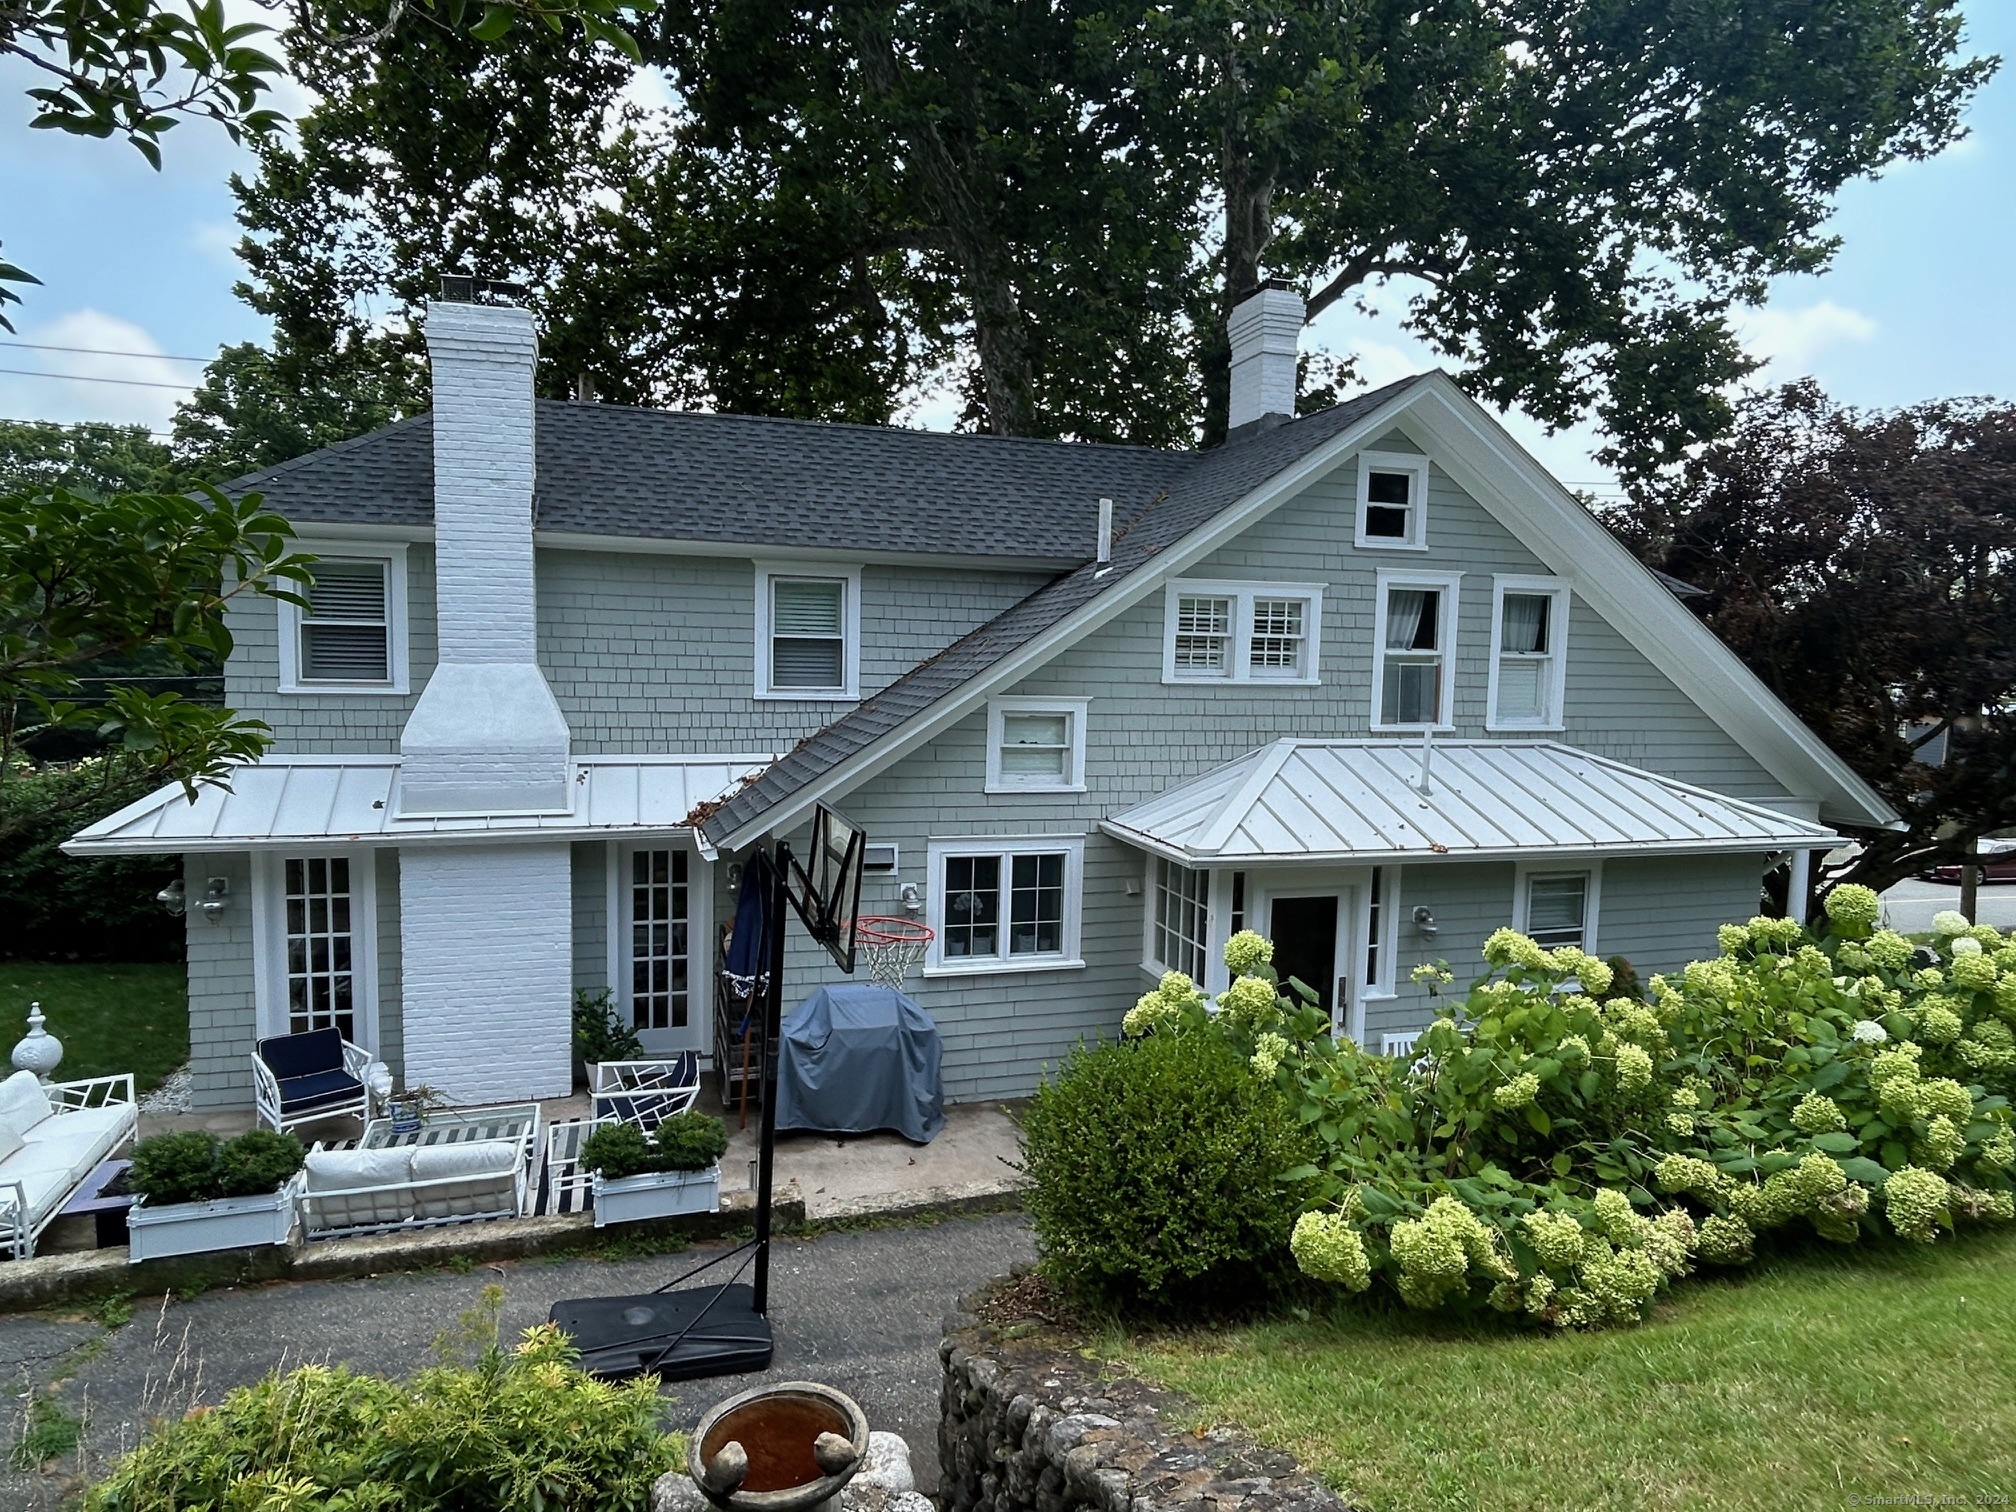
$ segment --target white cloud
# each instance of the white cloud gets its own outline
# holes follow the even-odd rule
[[[1740,340],[1751,356],[1764,361],[1780,375],[1810,371],[1815,358],[1833,347],[1872,340],[1878,331],[1876,321],[1856,310],[1825,299],[1803,308],[1785,310],[1766,308],[1741,312],[1734,321]]]
[[[34,369],[36,375],[0,374],[0,414],[9,418],[65,421],[96,420],[166,429],[176,403],[191,389],[202,371],[195,363],[166,360],[154,338],[143,327],[85,307],[23,330],[0,348],[0,367]],[[37,350],[33,347],[71,348],[59,351]]]
[[[236,272],[240,270],[236,249],[243,235],[242,228],[234,221],[198,221],[191,226],[187,244],[211,260]]]

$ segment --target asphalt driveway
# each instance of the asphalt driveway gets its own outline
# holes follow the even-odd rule
[[[131,1323],[110,1331],[95,1323],[0,1317],[0,1378],[10,1382],[9,1448],[17,1437],[23,1379],[41,1382],[74,1364],[61,1398],[84,1422],[87,1469],[133,1442],[148,1418],[219,1396],[276,1368],[317,1360],[399,1377],[431,1361],[430,1347],[494,1282],[505,1287],[502,1321],[505,1337],[544,1319],[557,1298],[649,1290],[720,1249],[703,1245],[685,1254],[640,1261],[526,1261],[453,1272],[389,1275],[352,1281],[285,1284],[208,1293],[184,1303],[141,1302]],[[900,1432],[910,1444],[920,1489],[935,1490],[939,1324],[957,1298],[1034,1253],[1024,1220],[1012,1213],[778,1241],[773,1256],[771,1309],[778,1351],[769,1379],[820,1379],[856,1396],[874,1428]],[[711,1402],[755,1383],[754,1376],[681,1383],[666,1388],[675,1426],[689,1429]],[[60,1491],[47,1477],[0,1469],[0,1507],[55,1508]]]

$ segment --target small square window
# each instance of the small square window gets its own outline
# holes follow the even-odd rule
[[[405,567],[403,547],[389,546],[368,556],[317,552],[311,567],[312,582],[294,588],[307,604],[280,603],[280,689],[288,692],[403,693],[406,676],[404,608]]]
[[[838,699],[855,697],[858,673],[859,575],[819,576],[759,567],[757,571],[758,696],[778,698]]]
[[[1537,943],[1550,949],[1566,946],[1586,948],[1589,875],[1583,872],[1545,874],[1537,873],[1527,876],[1526,933]]]
[[[1003,698],[989,704],[989,740],[986,787],[989,792],[1075,792],[1084,790],[1085,700],[1054,701],[1031,698]]]
[[[1426,500],[1428,477],[1428,459],[1419,455],[1366,453],[1360,455],[1357,510],[1356,544],[1361,548],[1418,550],[1426,547]]]

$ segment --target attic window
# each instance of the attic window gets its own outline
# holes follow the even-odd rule
[[[315,554],[312,583],[298,589],[307,606],[281,603],[280,685],[283,692],[403,692],[405,683],[404,548],[386,547],[383,555]]]
[[[1363,549],[1426,550],[1427,458],[1414,454],[1365,453],[1360,455],[1356,544]]]
[[[860,583],[859,568],[832,575],[758,565],[756,572],[757,697],[820,700],[855,698],[859,665]]]

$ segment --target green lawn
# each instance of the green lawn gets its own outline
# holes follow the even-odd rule
[[[132,1071],[139,1091],[148,1092],[187,1058],[189,1049],[185,967],[179,963],[117,964],[65,964],[0,961],[0,1070],[9,1051],[24,1032],[29,1003],[41,1001],[49,1032],[64,1042],[65,1056],[55,1075],[60,1080]]]
[[[1736,1278],[1684,1280],[1638,1329],[1560,1335],[1347,1304],[1330,1315],[1195,1335],[1138,1338],[1116,1349],[1135,1369],[1199,1400],[1209,1423],[1232,1423],[1287,1451],[1371,1512],[1418,1512],[1422,1509],[1833,1508],[1874,1497],[1953,1496],[1953,1504],[2000,1505],[2016,1494],[2016,1234],[2005,1227],[1925,1248],[1900,1244],[1803,1251],[1762,1261]]]

